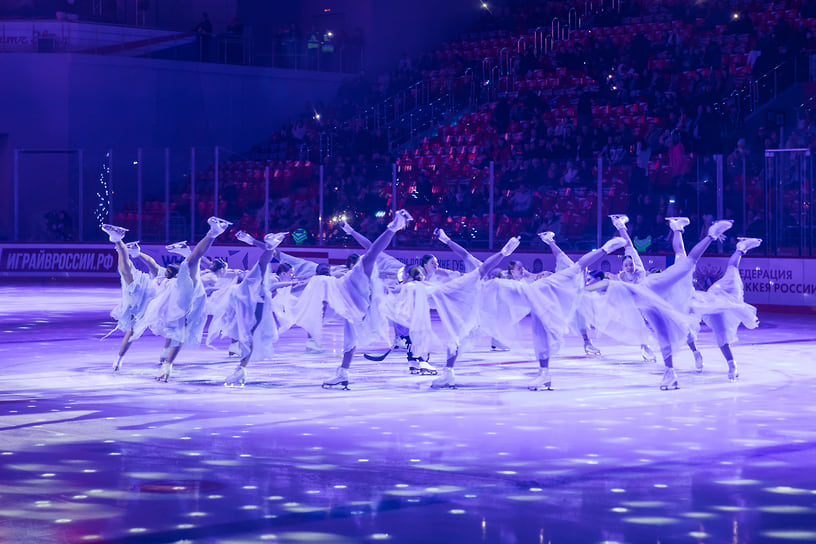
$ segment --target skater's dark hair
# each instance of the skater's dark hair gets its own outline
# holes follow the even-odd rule
[[[287,263],[280,263],[276,269],[276,273],[279,275],[288,271],[293,270],[293,266],[291,264]]]
[[[329,276],[330,274],[330,268],[328,264],[322,263],[318,265],[316,269],[315,274],[319,276]]]
[[[604,272],[600,270],[594,270],[588,272],[588,276],[595,279],[596,280],[602,280],[606,277]]]
[[[213,272],[217,272],[222,269],[227,269],[227,263],[225,259],[221,258],[216,258],[212,260],[211,271]]]
[[[346,267],[350,269],[351,268],[359,261],[360,257],[360,255],[356,253],[349,254],[346,260]]]
[[[423,277],[423,269],[418,266],[412,266],[408,271],[408,275],[411,281],[420,281]]]
[[[628,259],[632,261],[634,264],[634,260],[632,256],[630,255],[625,255],[622,260],[622,262],[624,262]]]
[[[511,260],[510,262],[509,260],[507,267],[508,271],[511,271],[518,267],[521,263],[520,262],[515,260]]]
[[[434,258],[434,255],[428,254],[426,254],[422,256],[420,263],[423,267]]]
[[[179,265],[173,264],[169,264],[166,268],[166,278],[171,279],[177,276],[179,271]]]

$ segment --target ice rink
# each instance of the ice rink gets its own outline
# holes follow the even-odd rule
[[[297,328],[282,336],[275,359],[250,364],[245,388],[229,388],[222,385],[237,363],[227,356],[227,342],[183,348],[168,384],[154,381],[163,340],[148,334],[134,344],[117,375],[111,371],[122,335],[102,339],[114,325],[108,314],[120,297],[118,285],[5,285],[0,288],[0,543],[145,542],[239,543],[446,542],[547,543],[687,543],[816,542],[816,313],[760,313],[760,328],[742,331],[733,351],[740,369],[740,381],[728,382],[726,364],[705,327],[698,342],[706,361],[704,371],[697,375],[689,350],[676,356],[680,390],[659,391],[663,365],[642,361],[638,346],[624,346],[607,337],[594,339],[603,356],[586,358],[580,338],[572,337],[551,364],[554,391],[528,391],[526,385],[537,371],[531,345],[505,352],[491,351],[489,338],[479,337],[457,362],[457,390],[429,390],[432,377],[409,375],[404,352],[394,352],[381,362],[366,361],[359,352],[352,365],[350,391],[320,388],[340,362],[342,325],[329,325],[323,354],[305,353],[305,333]],[[370,346],[368,353],[382,353],[387,346]]]

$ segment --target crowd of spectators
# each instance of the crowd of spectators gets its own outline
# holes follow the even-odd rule
[[[384,212],[391,207],[391,164],[407,157],[431,156],[421,167],[399,167],[398,205],[413,205],[437,218],[486,216],[491,195],[481,173],[492,161],[495,166],[494,208],[498,224],[501,218],[518,220],[515,233],[532,240],[541,230],[568,231],[573,238],[594,238],[596,208],[577,210],[584,215],[583,229],[569,228],[573,218],[556,204],[565,194],[584,203],[596,200],[599,156],[607,170],[602,172],[605,212],[628,212],[634,236],[650,249],[665,249],[665,216],[691,215],[699,233],[715,216],[715,153],[726,157],[726,215],[741,223],[734,233],[756,228],[763,211],[760,199],[753,199],[743,219],[742,190],[755,190],[763,169],[763,150],[768,147],[813,145],[814,134],[808,117],[780,143],[778,127],[770,125],[747,131],[738,92],[748,76],[755,78],[782,62],[815,45],[814,31],[803,23],[792,25],[787,17],[778,16],[770,25],[755,25],[751,18],[766,7],[759,3],[714,1],[705,3],[627,4],[620,11],[601,8],[581,22],[599,28],[632,25],[633,16],[673,23],[662,33],[631,32],[623,43],[603,32],[577,34],[578,38],[556,42],[545,50],[529,44],[513,59],[511,76],[506,78],[496,100],[481,101],[485,122],[471,131],[467,155],[454,157],[454,145],[433,150],[427,143],[400,150],[385,129],[369,129],[360,120],[365,109],[423,79],[471,74],[477,89],[486,86],[472,60],[437,50],[418,59],[402,57],[392,73],[373,78],[362,72],[346,81],[333,104],[308,104],[301,116],[277,130],[255,153],[277,161],[310,161],[324,166],[324,213],[326,241],[340,241],[343,236],[330,229],[334,220],[352,213],[364,232],[374,233],[387,218]],[[567,19],[570,5],[566,3],[510,2],[486,12],[480,30],[494,36],[517,36],[556,17]],[[271,204],[269,221],[274,229],[305,228],[316,242],[316,193],[304,187],[301,194],[285,195]],[[548,93],[525,87],[518,82],[564,73],[588,76],[596,85],[568,88],[563,93]],[[608,112],[633,105],[642,122],[622,122]],[[813,0],[798,4],[798,19],[816,16]],[[463,228],[460,235],[465,241],[486,240],[486,233]],[[439,179],[443,161],[460,167],[446,179]],[[265,208],[259,206],[256,219],[260,225]]]

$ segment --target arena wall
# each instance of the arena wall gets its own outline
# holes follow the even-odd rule
[[[109,244],[63,244],[59,245],[27,244],[0,244],[0,278],[12,279],[37,278],[60,278],[75,280],[98,278],[112,280],[118,277],[116,255]],[[816,259],[776,258],[750,255],[742,258],[740,271],[745,287],[745,301],[752,304],[775,307],[795,307],[816,309]],[[231,268],[249,268],[258,258],[259,250],[248,246],[215,245],[207,255],[225,259]],[[343,264],[348,254],[360,252],[349,248],[293,247],[282,250],[294,256],[329,264]],[[701,258],[694,278],[698,288],[707,287],[721,276],[727,263],[727,257],[710,256]],[[553,270],[556,263],[552,254],[516,253],[511,258],[520,262],[529,270]],[[142,250],[155,258],[160,265],[180,262],[180,256],[168,253],[161,245],[143,245]],[[408,266],[415,265],[427,250],[395,249],[388,252]],[[449,251],[434,251],[442,267],[457,270],[464,270],[464,263]],[[599,268],[616,274],[620,269],[623,255],[615,254],[602,261]],[[670,257],[644,255],[643,259],[647,268],[662,269],[669,265]],[[490,253],[483,251],[473,251],[478,259],[485,259]]]

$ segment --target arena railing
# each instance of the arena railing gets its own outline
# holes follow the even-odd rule
[[[735,222],[724,243],[716,245],[714,251],[732,252],[737,236],[755,236],[767,240],[759,251],[769,255],[814,256],[813,163],[810,149],[769,149],[763,157],[728,155],[688,155],[684,164],[671,164],[664,153],[639,164],[627,155],[577,160],[533,160],[491,161],[478,146],[462,145],[407,152],[396,161],[363,162],[255,161],[222,147],[175,149],[13,149],[12,210],[6,225],[0,225],[9,240],[17,242],[100,242],[106,238],[99,225],[112,222],[132,230],[128,238],[156,244],[198,239],[206,229],[206,219],[214,214],[235,222],[225,242],[234,241],[234,232],[240,229],[259,236],[272,231],[290,231],[292,244],[318,246],[355,245],[339,227],[342,220],[365,234],[374,235],[387,225],[395,209],[408,208],[415,220],[395,238],[397,247],[427,247],[437,244],[434,230],[443,227],[451,238],[472,249],[496,249],[513,236],[521,236],[523,249],[543,249],[537,233],[552,229],[566,250],[587,251],[615,234],[607,215],[628,214],[633,238],[640,251],[660,253],[670,251],[665,216],[686,215],[692,220],[685,237],[698,240],[712,220],[727,218]]]

